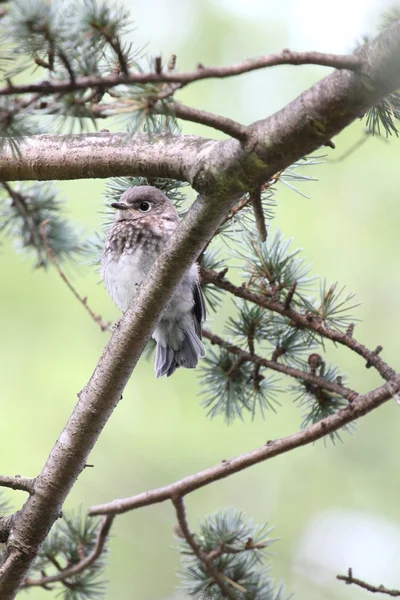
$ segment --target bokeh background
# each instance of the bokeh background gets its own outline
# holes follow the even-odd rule
[[[400,588],[400,526],[399,503],[400,408],[394,400],[359,422],[357,433],[336,446],[319,444],[302,448],[196,492],[187,498],[188,515],[194,529],[197,519],[226,506],[237,506],[260,522],[273,524],[278,538],[271,561],[272,574],[300,599],[363,598],[367,593],[336,581],[335,576],[352,566],[356,575],[375,583]],[[319,181],[299,184],[309,200],[280,185],[274,227],[280,227],[314,266],[311,272],[340,283],[356,293],[359,303],[356,336],[372,348],[382,343],[384,358],[399,369],[399,251],[400,193],[399,140],[371,139],[346,158],[341,158],[364,134],[364,125],[358,121],[335,139],[336,151],[327,149],[325,163],[303,171]],[[0,254],[1,292],[0,386],[1,390],[0,469],[3,474],[37,475],[74,406],[77,392],[86,384],[109,336],[100,332],[55,273],[35,270],[5,241]],[[194,372],[179,371],[170,379],[155,380],[152,364],[142,360],[134,373],[123,397],[89,459],[96,467],[84,471],[65,504],[67,509],[89,506],[165,484],[299,429],[301,417],[290,396],[281,395],[282,408],[264,419],[226,426],[221,418],[210,422],[200,404],[198,381]],[[139,48],[147,43],[148,54],[177,55],[179,70],[193,68],[199,60],[205,65],[224,64],[283,49],[350,52],[365,34],[373,34],[389,4],[383,0],[337,0],[331,3],[312,0],[282,0],[278,3],[261,0],[137,0],[128,2],[137,27],[130,37]],[[107,597],[122,600],[181,600],[185,597],[177,589],[179,560],[172,548],[174,512],[169,503],[144,508],[116,519],[107,574],[109,585]],[[315,66],[287,67],[264,70],[233,79],[195,83],[178,94],[181,101],[248,123],[273,113],[330,71]],[[68,214],[89,233],[99,227],[104,181],[94,180],[60,183]],[[115,320],[119,316],[93,269],[84,264],[69,270],[73,282],[105,320]],[[380,384],[378,377],[357,358],[328,346],[329,356],[351,375],[351,386],[363,392]],[[211,130],[185,122],[183,132],[223,138]],[[229,304],[208,323],[217,325],[232,310]],[[36,590],[29,593],[32,600],[52,598],[52,592]],[[17,508],[24,501],[22,493],[6,492]]]

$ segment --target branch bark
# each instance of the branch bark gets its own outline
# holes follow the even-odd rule
[[[10,488],[14,490],[19,490],[24,491],[28,493],[32,493],[34,488],[35,479],[31,478],[26,478],[18,476],[0,476],[0,487],[5,487]]]

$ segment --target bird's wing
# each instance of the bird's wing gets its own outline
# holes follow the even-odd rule
[[[201,323],[205,321],[206,317],[206,309],[203,295],[199,281],[195,281],[193,289],[194,307],[193,309],[195,318],[196,332],[201,340]]]

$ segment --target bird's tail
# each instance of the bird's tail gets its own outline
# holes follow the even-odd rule
[[[168,338],[158,336],[155,363],[156,378],[166,375],[168,377],[172,375],[179,366],[186,368],[196,368],[199,358],[205,357],[205,349],[201,340],[194,330],[191,328],[185,331],[185,335],[178,350],[174,350],[168,342]]]

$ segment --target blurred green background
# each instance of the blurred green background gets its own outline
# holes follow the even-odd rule
[[[277,541],[271,561],[272,574],[299,598],[363,598],[368,594],[335,581],[336,574],[352,566],[356,575],[375,583],[400,588],[400,529],[399,500],[400,410],[394,400],[359,422],[357,433],[335,447],[321,443],[292,452],[196,492],[187,498],[188,516],[194,529],[197,519],[228,505],[235,505],[259,521],[274,524]],[[313,264],[313,273],[341,283],[357,294],[359,323],[354,334],[370,348],[382,343],[384,358],[399,369],[398,347],[400,275],[399,271],[400,173],[398,140],[371,139],[345,159],[340,159],[363,135],[363,124],[358,122],[335,139],[336,151],[327,149],[325,163],[302,171],[319,179],[299,186],[309,200],[279,185],[275,222]],[[36,271],[5,242],[0,253],[1,282],[0,307],[2,318],[0,377],[1,394],[0,451],[2,473],[34,476],[40,471],[75,404],[77,392],[86,384],[108,339],[88,317],[54,271]],[[155,380],[152,363],[142,360],[134,373],[123,397],[89,459],[96,466],[83,472],[66,503],[66,508],[84,507],[158,487],[299,429],[301,414],[288,395],[280,398],[282,409],[261,420],[226,426],[220,418],[210,423],[200,405],[196,373],[179,371],[170,379]],[[128,1],[136,27],[131,40],[154,55],[177,53],[179,70],[193,68],[199,60],[205,65],[229,63],[285,48],[341,52],[351,51],[365,34],[373,34],[388,3],[378,0],[322,2],[315,0],[268,2],[261,0],[148,0],[144,2]],[[172,550],[174,511],[168,502],[118,517],[114,528],[107,574],[110,583],[107,597],[122,600],[183,600],[175,573],[179,566],[177,554]],[[183,102],[248,123],[273,113],[329,71],[311,67],[279,67],[228,80],[194,83],[178,95]],[[99,227],[104,181],[61,182],[68,214],[89,233]],[[94,309],[109,321],[119,316],[94,270],[83,264],[68,270],[72,280]],[[327,355],[349,373],[351,386],[363,392],[380,384],[379,378],[356,357],[329,346]],[[185,123],[183,132],[221,138],[214,131]],[[230,304],[207,323],[211,328],[227,316]],[[52,592],[36,590],[29,593],[32,600],[52,598]],[[24,501],[23,493],[6,492],[17,508]]]

